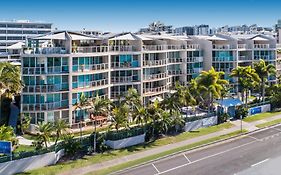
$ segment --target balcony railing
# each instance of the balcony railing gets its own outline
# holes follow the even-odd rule
[[[247,56],[239,56],[238,58],[240,59],[237,61],[251,61],[253,59],[251,57]]]
[[[169,90],[169,86],[167,85],[163,86],[162,86],[154,88],[144,88],[143,91],[144,95],[150,95],[151,94],[152,95],[156,93],[163,93],[168,91]]]
[[[234,69],[232,68],[218,68],[215,70],[220,71],[229,73]]]
[[[63,101],[55,102],[49,102],[33,104],[22,104],[22,110],[25,111],[42,111],[49,110],[64,109],[68,108],[69,105],[68,100],[61,100]]]
[[[108,85],[108,79],[100,79],[102,80],[98,80],[86,82],[79,82],[81,83],[74,82],[73,90],[74,89],[81,89],[85,88],[98,87]],[[76,85],[77,83],[77,87]]]
[[[72,49],[72,53],[101,53],[108,52],[108,46],[80,46],[75,48],[74,46]]]
[[[235,49],[235,47],[231,45],[221,45],[213,44],[213,49],[224,50],[231,49]]]
[[[202,70],[203,72],[203,68],[195,68],[191,69],[187,69],[187,74],[196,74],[201,72]]]
[[[134,61],[132,62],[121,62],[123,63],[119,62],[112,62],[111,64],[111,68],[134,68],[139,67],[139,62],[138,61]]]
[[[143,66],[157,66],[166,65],[167,63],[166,59],[161,59],[163,60],[147,60],[143,61]]]
[[[270,45],[268,44],[254,44],[254,49],[266,49],[270,48]]]
[[[44,85],[28,85],[23,88],[23,92],[26,93],[42,93],[53,92],[64,91],[68,91],[69,89],[69,88],[68,84],[64,84],[66,83],[62,84]]]
[[[213,61],[233,61],[236,59],[232,56],[227,56],[229,57],[213,57]]]
[[[183,74],[182,70],[169,70],[168,73],[170,75],[179,75]]]
[[[144,80],[151,80],[162,79],[167,77],[167,73],[160,73],[158,74],[144,75],[143,79],[144,77]]]
[[[127,52],[138,51],[136,47],[134,46],[129,46],[117,45],[115,46],[109,46],[109,51],[114,52]]]
[[[274,56],[268,55],[254,55],[254,60],[258,60],[262,59],[267,60],[274,60],[275,59]]]
[[[187,62],[192,62],[190,63],[197,62],[203,62],[203,57],[187,57],[186,61],[187,59]]]
[[[40,47],[36,48],[32,48],[24,49],[24,54],[66,54],[68,53],[66,49],[63,47],[45,47],[39,48]]]
[[[201,47],[197,44],[190,44],[188,45],[143,45],[143,50],[148,51],[154,51],[169,50],[179,50],[194,49],[198,49]]]
[[[95,70],[103,70],[108,69],[108,63],[102,63],[100,64],[83,65],[73,65],[73,72],[83,72]]]
[[[123,83],[138,82],[139,80],[140,79],[136,79],[132,76],[122,76],[124,77],[121,76],[119,77],[111,77],[111,83]]]
[[[183,59],[181,58],[169,58],[168,61],[169,59],[169,63],[182,63],[183,61]]]
[[[58,74],[63,73],[67,73],[69,72],[68,67],[69,66],[55,66],[51,67],[48,67],[46,71],[45,67],[24,67],[22,68],[23,72],[23,74],[29,74],[27,75],[38,74],[43,74],[54,73]]]

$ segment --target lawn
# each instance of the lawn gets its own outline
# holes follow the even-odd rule
[[[26,145],[20,145],[18,146],[17,147],[13,152],[15,153],[18,152],[26,152],[35,150],[35,147]]]
[[[268,122],[256,125],[256,127],[261,128],[262,128],[270,126],[281,123],[281,119],[278,119]]]
[[[243,121],[248,122],[252,122],[260,120],[267,118],[268,118],[281,114],[281,111],[277,112],[267,112],[263,113],[250,116],[243,119]]]
[[[198,142],[188,145],[174,149],[157,154],[153,155],[143,158],[128,162],[122,164],[107,168],[97,171],[92,172],[87,174],[88,175],[104,175],[120,170],[134,166],[150,161],[154,160],[158,158],[182,151],[188,150],[199,146],[207,144],[213,142],[228,138],[241,134],[241,132],[240,130],[224,135],[218,136],[213,138]],[[241,131],[244,133],[248,131],[246,130]]]
[[[200,129],[195,132],[185,132],[180,134],[176,136],[172,136],[163,138],[151,143],[143,145],[139,145],[130,147],[125,149],[111,151],[103,154],[98,154],[94,156],[86,156],[81,159],[76,160],[63,163],[61,163],[51,166],[42,168],[28,172],[28,173],[36,175],[53,175],[76,168],[78,168],[92,164],[104,162],[105,161],[114,159],[120,157],[132,154],[142,151],[160,146],[166,145],[172,143],[174,143],[189,139],[200,136],[219,131],[224,129],[231,128],[233,125],[229,123],[224,123],[219,125],[218,125]]]

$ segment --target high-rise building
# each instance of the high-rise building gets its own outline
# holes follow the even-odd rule
[[[187,26],[183,27],[175,28],[175,33],[177,34],[184,35],[182,34],[190,35],[194,35],[194,27],[192,26]]]
[[[9,45],[10,46],[19,42],[25,42],[26,38],[40,35],[51,32],[51,28],[52,24],[50,23],[35,22],[31,22],[27,20],[18,20],[16,21],[0,21],[0,61],[9,61],[18,60],[19,56],[18,52],[12,51],[15,49],[9,49]]]

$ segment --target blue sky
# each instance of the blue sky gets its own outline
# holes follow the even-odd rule
[[[34,21],[52,22],[57,29],[81,30],[82,28],[105,31],[121,32],[124,31],[136,31],[142,27],[146,27],[150,22],[160,20],[166,24],[170,24],[175,27],[199,24],[208,24],[214,27],[225,25],[256,24],[263,26],[272,26],[276,23],[277,19],[281,18],[281,0],[190,0],[130,0],[67,0],[2,0],[0,8],[0,20],[23,19],[28,19]]]

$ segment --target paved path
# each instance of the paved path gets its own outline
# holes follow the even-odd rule
[[[204,175],[208,174],[215,175],[225,175],[232,174],[243,175],[256,174],[265,175],[272,174],[269,172],[274,172],[275,175],[280,174],[281,143],[281,125],[270,128],[267,128],[247,135],[238,139],[230,140],[222,143],[199,149],[185,152],[159,160],[134,168],[118,173],[121,175],[152,175],[156,174],[183,175],[189,174]]]
[[[21,136],[17,136],[16,138],[18,139],[19,143],[19,145],[32,145],[33,140],[29,140]]]
[[[228,134],[232,132],[236,131],[240,129],[240,120],[237,120],[237,121],[230,122],[235,125],[234,127],[205,135],[194,138],[179,142],[162,146],[150,149],[126,156],[125,156],[111,160],[100,163],[94,164],[87,166],[75,169],[62,173],[61,175],[81,174],[85,174],[94,171],[114,166],[123,163],[130,161],[136,160],[142,158],[155,154],[156,154],[173,149],[187,145],[198,142],[218,136]],[[255,125],[260,123],[260,121],[256,121],[251,123],[243,122],[243,129],[247,129],[248,131],[252,131],[258,129]],[[270,118],[264,119],[262,123],[263,123],[281,118],[281,114]]]

